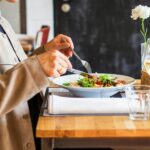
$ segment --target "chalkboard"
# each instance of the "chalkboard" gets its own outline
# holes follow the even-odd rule
[[[140,78],[141,58],[140,45],[143,41],[140,32],[140,21],[134,21],[130,18],[131,14],[131,9],[140,4],[150,6],[150,0],[136,0],[54,0],[54,8],[55,30],[55,35],[62,33],[72,37],[75,47],[75,51],[84,59],[90,62],[93,72],[110,73],[114,73],[128,75],[136,78]],[[73,64],[74,68],[83,69],[82,65],[77,60],[74,56],[71,60]],[[68,13],[64,13],[61,8],[64,3],[69,4],[71,8]],[[146,26],[150,29],[149,18],[146,21]]]

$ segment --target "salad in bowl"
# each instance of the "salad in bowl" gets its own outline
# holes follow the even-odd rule
[[[80,75],[74,74],[70,75],[66,75],[53,79],[53,83],[68,90],[72,93],[72,95],[79,97],[109,97],[115,94],[120,91],[123,91],[125,87],[129,85],[134,84],[135,80],[134,78],[128,76],[115,74],[100,73],[97,73],[93,74],[89,75],[91,76],[85,75]]]
[[[121,86],[127,83],[126,82],[126,81],[122,79],[123,80],[117,79],[117,77],[112,75],[106,74],[95,74],[93,75],[89,75],[91,76],[85,75],[83,75],[83,77],[78,79],[78,80],[70,82],[66,82],[62,84],[65,86],[78,87],[85,87],[85,88],[89,87],[93,88],[104,87],[108,87]]]

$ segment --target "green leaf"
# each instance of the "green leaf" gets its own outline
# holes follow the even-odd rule
[[[80,85],[82,87],[93,87],[94,85],[94,80],[90,78],[86,77],[83,78],[79,80],[78,81],[78,85]]]
[[[112,84],[113,82],[113,78],[109,75],[107,75],[103,74],[105,75],[100,75],[99,79],[101,79],[99,80],[103,83],[104,87],[106,84]]]
[[[64,86],[70,86],[70,83],[63,83]]]

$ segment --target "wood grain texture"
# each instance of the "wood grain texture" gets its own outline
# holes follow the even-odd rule
[[[40,117],[38,123],[36,131],[36,135],[37,137],[46,138],[46,137],[53,138],[99,138],[106,138],[104,137],[111,138],[119,138],[117,137],[124,138],[130,137],[133,138],[150,137],[150,120],[146,121],[133,121],[129,120],[127,116],[71,116],[63,117],[65,116],[57,117],[59,116],[55,117],[50,116],[52,117]]]
[[[40,116],[38,122],[36,130],[36,136],[42,138],[94,138],[129,138],[140,138],[149,137],[150,139],[150,120],[146,121],[133,121],[128,119],[128,116],[50,116],[46,117],[44,116]],[[136,85],[140,84],[140,80],[136,80]]]

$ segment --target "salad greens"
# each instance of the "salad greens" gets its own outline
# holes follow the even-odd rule
[[[119,81],[118,83],[115,79],[117,78],[111,75],[105,74],[100,74],[96,73],[95,75],[86,76],[88,75],[86,75],[82,78],[81,78],[75,82],[66,83],[62,84],[65,86],[80,87],[105,87],[116,86],[118,84],[124,84],[123,82],[125,81]]]
[[[80,85],[82,87],[93,87],[94,85],[94,80],[92,78],[84,77],[83,79],[79,79],[77,82],[79,86]]]
[[[70,83],[63,83],[64,86],[70,86]]]
[[[109,75],[103,74],[105,75],[100,75],[99,78],[101,82],[105,85],[108,83],[111,84],[113,84],[113,78]]]

